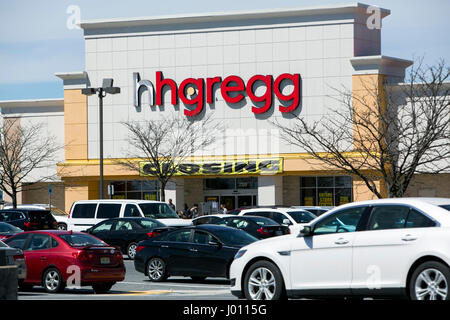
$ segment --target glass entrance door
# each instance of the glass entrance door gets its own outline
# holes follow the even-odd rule
[[[221,196],[220,203],[220,204],[224,204],[227,209],[227,210],[231,210],[236,208],[236,196],[232,195],[233,196]]]
[[[252,196],[250,195],[241,195],[237,196],[237,208],[247,207],[249,206],[256,205],[252,203]]]

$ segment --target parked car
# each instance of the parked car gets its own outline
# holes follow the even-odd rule
[[[312,213],[317,217],[325,213],[334,208],[333,206],[294,206],[290,208],[297,209],[301,209],[306,210]]]
[[[67,230],[67,226],[68,214],[61,210],[53,206],[50,208],[48,204],[23,204],[21,205],[17,205],[18,210],[19,209],[28,209],[45,210],[49,210],[57,222],[57,229],[62,230]],[[9,205],[4,207],[4,209],[13,209],[12,205]]]
[[[166,232],[156,237],[139,243],[136,252],[134,263],[137,271],[145,274],[152,281],[163,281],[170,276],[189,276],[196,280],[201,280],[207,277],[224,277],[228,278],[229,272],[229,268],[234,256],[240,248],[258,240],[258,239],[241,230],[224,226],[212,225],[200,225],[182,228]]]
[[[226,215],[216,215],[202,216],[192,220],[193,225],[208,224],[212,224],[223,225],[243,230],[248,233],[259,239],[263,239],[275,236],[283,235],[291,233],[289,227],[280,224],[269,218],[257,216],[241,216],[224,214]]]
[[[22,250],[10,247],[4,243],[5,242],[0,241],[0,266],[17,265],[17,274],[19,283],[25,279],[27,274],[27,269],[26,267],[24,254]]]
[[[171,229],[157,220],[148,218],[113,218],[101,222],[85,231],[86,232],[95,236],[112,246],[119,247],[122,253],[127,254],[130,259],[134,259],[136,252],[137,243],[155,236],[161,233]]]
[[[270,299],[306,297],[354,296],[359,297],[405,296],[415,300],[450,300],[450,203],[450,199],[422,198],[397,198],[358,202],[340,206],[324,214],[304,227],[300,234],[295,234],[263,240],[245,247],[238,252],[231,266],[231,292],[236,296],[251,299]]]
[[[157,201],[137,200],[86,200],[84,201],[78,201],[74,202],[69,213],[68,222],[68,230],[79,231],[85,230],[90,227],[104,220],[112,218],[135,217],[143,217],[155,219],[163,223],[168,226],[184,226],[191,225],[191,220],[181,219],[173,209],[166,203]]]
[[[8,223],[2,222],[0,222],[0,240],[3,239],[7,238],[18,233],[24,232],[23,231],[23,230],[15,226]]]
[[[293,209],[285,207],[269,207],[265,208],[258,208],[241,210],[239,214],[241,216],[260,216],[269,218],[275,221],[280,224],[285,225],[289,227],[291,233],[298,233],[302,226],[307,223],[311,222],[316,216],[310,212],[306,210],[300,209]]]
[[[8,209],[0,210],[0,222],[6,222],[24,230],[28,231],[33,230],[38,230],[57,229],[57,223],[49,210],[35,209],[27,209],[18,208],[14,209]]]
[[[115,283],[125,279],[125,268],[122,255],[118,249],[110,246],[101,240],[91,235],[85,233],[57,230],[49,231],[32,231],[19,234],[6,239],[5,243],[12,247],[23,250],[28,271],[26,279],[19,285],[23,289],[31,289],[34,285],[43,286],[48,293],[61,292],[65,287],[70,277],[74,275],[78,268],[80,277],[78,283],[82,286],[92,286],[96,293],[107,293]],[[73,285],[78,284],[75,279]]]

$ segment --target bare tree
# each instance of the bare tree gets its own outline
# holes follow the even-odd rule
[[[176,116],[153,120],[148,120],[140,122],[122,122],[129,129],[129,136],[127,140],[134,151],[127,156],[131,159],[140,159],[138,160],[127,160],[119,162],[121,165],[140,172],[145,171],[145,176],[158,178],[160,186],[160,201],[165,201],[165,190],[168,182],[179,170],[179,166],[198,151],[204,150],[215,142],[221,126],[213,121],[211,116],[206,116],[200,120],[189,119],[185,117],[180,117]],[[145,165],[144,169],[142,166],[143,162]]]
[[[413,176],[418,173],[431,173],[436,174],[450,169],[450,88],[449,82],[450,70],[444,61],[440,61],[434,66],[423,66],[421,59],[410,69],[407,81],[401,84],[377,83],[366,81],[363,85],[363,90],[356,92],[338,89],[339,108],[330,112],[319,121],[307,122],[301,115],[296,117],[293,126],[287,127],[275,122],[281,133],[284,140],[306,150],[315,160],[319,160],[333,170],[356,176],[362,179],[370,191],[381,199],[385,191],[389,197],[400,197],[404,195]]]
[[[54,179],[57,174],[43,174],[43,171],[38,173],[39,169],[45,169],[56,164],[55,158],[57,153],[62,147],[57,144],[54,136],[49,136],[44,132],[42,124],[23,125],[19,119],[13,118],[4,118],[0,130],[0,189],[11,197],[14,209],[17,207],[17,194],[36,183],[48,181]],[[32,179],[32,182],[26,181]]]

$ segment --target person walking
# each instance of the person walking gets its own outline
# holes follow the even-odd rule
[[[220,209],[220,213],[223,214],[227,214],[227,209],[224,204],[221,204]]]
[[[175,206],[172,201],[172,199],[169,199],[168,202],[169,207],[170,207],[175,211],[176,211]]]
[[[194,218],[198,217],[198,205],[196,204],[194,204],[192,208],[189,211],[189,218],[195,219]]]

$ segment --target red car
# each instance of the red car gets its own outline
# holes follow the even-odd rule
[[[79,232],[56,230],[48,231],[33,231],[20,233],[4,240],[9,246],[22,249],[25,256],[27,271],[27,277],[18,285],[23,289],[29,289],[35,285],[42,285],[48,293],[60,292],[67,286],[92,286],[96,293],[107,293],[115,283],[124,280],[126,272],[121,252],[115,248],[110,246],[101,240],[91,235]]]

